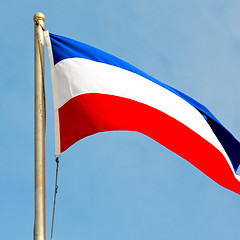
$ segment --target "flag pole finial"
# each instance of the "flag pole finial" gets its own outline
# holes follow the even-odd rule
[[[36,26],[41,26],[42,30],[45,31],[44,24],[45,19],[45,15],[43,13],[39,12],[38,12],[34,15],[33,19],[35,23]]]
[[[33,18],[35,22],[38,20],[46,21],[45,20],[45,15],[43,13],[39,12],[36,13],[36,15],[35,13]]]

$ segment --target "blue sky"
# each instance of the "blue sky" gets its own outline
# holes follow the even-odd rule
[[[0,239],[31,239],[33,234],[34,206],[33,177],[33,80],[33,15],[40,10],[46,17],[45,26],[53,33],[69,37],[92,45],[108,52],[130,63],[156,78],[184,92],[208,107],[211,111],[234,136],[239,139],[240,106],[240,66],[240,40],[239,21],[240,2],[232,0],[181,0],[146,0],[136,1],[93,0],[83,1],[71,0],[45,1],[40,2],[16,1],[1,1],[0,6],[1,45],[0,98],[1,135],[0,146],[1,153],[0,168],[1,193]],[[236,239],[240,237],[239,225],[240,197],[216,184],[184,160],[149,138],[138,133],[124,132],[110,132],[95,135],[82,140],[65,152],[60,161],[59,182],[54,233],[54,239],[114,240],[123,239],[139,240],[160,239],[192,239]],[[54,135],[52,93],[48,55],[46,50],[46,90],[47,104],[46,169],[47,238],[50,239],[50,230],[54,188],[55,167],[54,156]]]

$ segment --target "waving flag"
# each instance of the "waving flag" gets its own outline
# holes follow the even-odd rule
[[[98,49],[65,37],[47,33],[46,38],[52,64],[52,77],[54,94],[56,142],[56,154],[60,154],[80,139],[96,133],[114,130],[124,130],[135,131],[145,134],[188,161],[213,180],[222,186],[240,194],[240,183],[236,174],[237,169],[240,163],[240,143],[222,125],[207,108],[183,93],[157,80],[122,60]]]

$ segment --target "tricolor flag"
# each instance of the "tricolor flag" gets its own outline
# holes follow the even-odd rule
[[[208,109],[193,99],[181,92],[157,80],[131,65],[120,59],[93,47],[65,37],[46,33],[46,39],[50,56],[54,97],[56,144],[56,154],[62,153],[77,141],[87,136],[100,132],[115,130],[122,130],[137,131],[150,137],[188,161],[217,183],[226,188],[240,194],[240,183],[236,174],[240,161],[240,144],[233,136],[213,115]]]

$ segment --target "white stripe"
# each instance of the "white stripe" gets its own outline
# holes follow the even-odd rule
[[[172,117],[191,129],[205,139],[219,150],[227,160],[233,172],[234,172],[232,165],[225,151],[206,121],[200,113],[192,106],[183,99],[164,88],[139,75],[117,67],[110,65],[89,60],[80,58],[70,58],[60,61],[55,65],[57,100],[59,108],[64,105],[67,101],[76,96],[87,93],[100,93],[118,96],[134,100],[146,104],[163,112]]]

